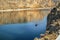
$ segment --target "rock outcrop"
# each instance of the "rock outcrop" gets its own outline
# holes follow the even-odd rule
[[[60,20],[60,11],[57,10],[57,7],[56,7],[51,10],[50,14],[48,14],[48,16],[47,16],[47,30],[52,31],[54,30],[55,34],[60,29],[60,24],[58,22]],[[57,5],[60,6],[60,5]],[[55,27],[57,27],[55,28]],[[59,8],[59,7],[58,8]],[[57,29],[56,29],[57,28]],[[49,29],[50,29],[50,30]],[[55,31],[56,31],[56,32]]]
[[[48,15],[47,18],[47,23],[46,32],[43,36],[43,38],[41,35],[41,38],[37,38],[33,40],[57,40],[55,39],[59,36],[57,35],[60,35],[60,9],[58,12],[57,8],[58,10],[60,7],[60,5],[59,5],[55,7],[54,7]],[[59,2],[59,4],[60,4],[60,3]]]

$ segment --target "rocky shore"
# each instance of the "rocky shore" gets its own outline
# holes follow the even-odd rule
[[[59,2],[58,6],[57,6],[50,10],[52,11],[48,14],[47,18],[47,22],[46,33],[43,35],[39,35],[42,37],[40,38],[36,38],[33,40],[55,40],[58,36],[59,34],[60,36],[60,10],[59,11],[56,9],[60,9],[60,3]]]

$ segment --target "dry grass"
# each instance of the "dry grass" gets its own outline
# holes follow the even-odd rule
[[[55,3],[51,0],[0,0],[0,9],[10,9],[23,8],[44,8],[51,7],[55,6]]]

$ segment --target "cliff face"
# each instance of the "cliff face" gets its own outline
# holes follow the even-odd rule
[[[34,11],[30,10],[32,11],[18,11],[14,12],[16,11],[10,12],[0,12],[0,24],[4,24],[13,23],[18,23],[27,22],[39,20],[43,19],[46,14],[43,13],[45,12],[38,10],[32,10]],[[0,0],[0,10],[11,9],[24,8],[44,8],[53,7],[55,5],[53,1],[51,0]]]

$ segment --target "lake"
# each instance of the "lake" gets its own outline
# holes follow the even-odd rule
[[[40,37],[40,34],[42,34],[46,32],[46,28],[47,20],[47,16],[46,16],[42,19],[44,20],[40,20],[36,22],[31,22],[18,24],[12,24],[0,25],[0,40],[32,40],[36,37]],[[37,24],[37,26],[34,25]]]

